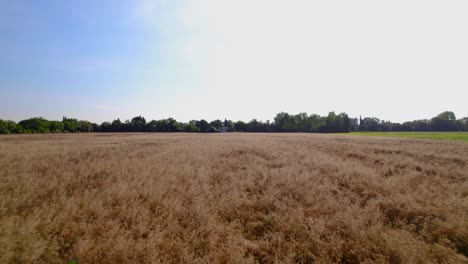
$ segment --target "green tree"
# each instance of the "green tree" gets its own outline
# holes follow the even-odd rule
[[[103,132],[112,132],[112,124],[109,122],[103,122],[100,127],[100,131]]]
[[[166,131],[169,132],[177,132],[181,131],[181,126],[176,120],[172,118],[168,118],[166,121],[166,125],[167,127]]]
[[[49,124],[50,124],[49,129],[52,133],[62,133],[64,129],[64,124],[62,122],[58,121],[50,121]]]
[[[137,117],[132,118],[131,123],[130,121],[131,131],[137,132],[141,132],[145,131],[146,123],[146,122],[145,118],[141,116],[137,116]]]
[[[49,121],[41,117],[34,117],[36,118],[32,118],[20,121],[19,124],[27,133],[50,133],[49,125]]]
[[[449,111],[446,111],[442,113],[431,119],[431,126],[433,130],[440,131],[453,131],[457,130],[457,123],[456,118],[454,113]]]
[[[297,132],[308,132],[307,127],[307,123],[308,117],[307,113],[300,113],[298,114],[293,116],[294,118],[294,131]]]
[[[248,132],[265,132],[269,131],[268,126],[267,124],[257,120],[258,119],[253,119],[248,123],[246,125],[245,131]]]
[[[337,121],[338,123],[337,132],[349,132],[351,129],[351,120],[347,114],[345,113],[340,113],[337,117],[338,120]]]
[[[183,131],[186,132],[200,132],[200,129],[193,123],[189,122],[189,123],[183,125]]]
[[[309,116],[306,122],[306,126],[307,132],[318,132],[325,126],[326,118],[316,114],[313,114]]]
[[[101,126],[99,124],[93,123],[92,124],[92,131],[95,132],[101,132]]]
[[[330,112],[326,118],[325,121],[325,126],[320,130],[323,132],[349,132],[351,128],[351,121],[347,114],[345,113],[341,113],[337,115],[336,116],[335,112]]]
[[[246,131],[246,127],[247,127],[246,123],[242,121],[238,121],[234,123],[234,130],[238,132],[244,132]]]
[[[10,133],[17,134],[24,133],[24,131],[22,127],[18,124],[13,121],[8,120],[6,121],[7,127]]]
[[[362,131],[381,131],[380,120],[377,118],[373,117],[371,118],[367,117],[363,119],[362,118],[360,119],[359,130]]]
[[[114,132],[123,132],[124,126],[124,125],[119,118],[115,120],[111,123],[111,131]]]
[[[77,132],[77,131],[79,127],[79,121],[76,119],[64,117],[63,118],[62,122],[64,126],[63,130],[66,132],[70,132],[72,133]]]
[[[322,127],[322,132],[335,132],[337,129],[339,125],[338,124],[338,119],[336,114],[334,113],[336,112],[329,112],[329,113],[325,120],[325,125],[326,126]]]
[[[196,124],[200,131],[201,132],[208,132],[210,128],[210,126],[208,122],[205,120],[203,119],[201,120]]]
[[[10,134],[10,132],[8,128],[8,126],[6,122],[4,120],[0,119],[0,134]]]
[[[85,121],[78,121],[78,124],[77,131],[82,132],[92,132],[93,130],[93,124],[91,122]]]
[[[278,113],[274,119],[274,123],[277,131],[282,131],[284,132],[291,131],[294,126],[293,123],[294,121],[288,113],[282,112],[280,113]]]
[[[222,128],[223,124],[224,123],[220,120],[218,119],[216,120],[215,120],[211,122],[210,121],[210,126],[218,130],[221,128]]]
[[[159,121],[153,120],[152,120],[146,124],[146,131],[151,132],[161,132],[162,130],[162,126],[161,126]]]

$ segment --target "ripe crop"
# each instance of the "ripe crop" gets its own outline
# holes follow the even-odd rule
[[[63,263],[70,258],[82,263],[401,263],[466,263],[468,254],[468,145],[464,142],[392,138],[352,137],[340,135],[304,134],[119,134],[21,135],[0,137],[0,263]]]

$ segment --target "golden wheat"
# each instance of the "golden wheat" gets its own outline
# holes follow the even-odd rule
[[[69,258],[85,263],[394,263],[466,263],[468,252],[468,144],[426,140],[373,138],[307,134],[100,134],[80,135],[57,135],[1,136],[0,142],[0,263],[65,263]]]

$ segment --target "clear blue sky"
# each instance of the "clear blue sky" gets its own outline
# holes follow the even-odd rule
[[[18,121],[33,116],[59,120],[63,115],[99,122],[116,118],[127,119],[141,114],[150,119],[173,117],[181,120],[226,118],[248,120],[255,118],[270,120],[280,111],[325,114],[329,111],[344,111],[354,116],[374,116],[395,121],[429,118],[444,110],[454,110],[458,117],[467,116],[468,78],[468,5],[466,1],[394,1],[387,3],[372,1],[338,1],[322,3],[300,0],[287,1],[245,0],[232,1],[224,0],[92,0],[69,1],[0,0],[0,118]]]

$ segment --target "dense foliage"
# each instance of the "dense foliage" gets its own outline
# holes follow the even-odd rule
[[[395,123],[378,119],[374,117],[356,118],[351,118],[345,113],[337,114],[331,111],[326,117],[315,114],[300,113],[293,115],[283,112],[276,115],[273,122],[268,121],[264,122],[254,119],[249,122],[225,120],[216,120],[209,122],[205,120],[193,120],[187,123],[179,122],[172,118],[147,121],[144,117],[138,116],[124,122],[119,119],[109,122],[105,122],[100,125],[85,121],[64,117],[62,121],[50,121],[40,117],[35,117],[17,122],[0,120],[0,134],[41,133],[114,132],[230,132],[322,132],[326,133],[337,132],[364,131],[468,131],[468,117],[457,120],[453,112],[446,111],[429,120],[418,120],[401,123]]]

